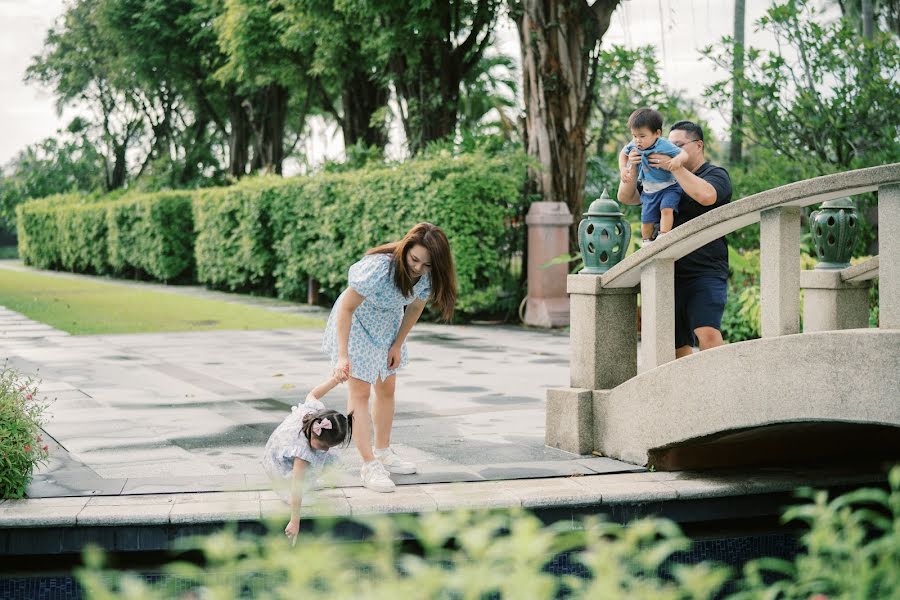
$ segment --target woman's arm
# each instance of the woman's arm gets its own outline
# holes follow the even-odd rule
[[[296,544],[296,540],[299,533],[300,523],[300,510],[302,502],[302,491],[303,477],[308,463],[300,458],[294,458],[292,473],[291,490],[291,518],[285,529],[285,534],[290,538],[292,545]]]
[[[388,368],[393,369],[399,366],[401,353],[401,348],[409,332],[421,315],[426,305],[425,300],[415,299],[406,309],[401,324],[396,337],[388,353]]]
[[[353,314],[365,298],[352,288],[347,288],[340,302],[336,318],[336,334],[338,350],[338,362],[335,368],[335,375],[341,383],[350,378],[349,343],[349,338]]]

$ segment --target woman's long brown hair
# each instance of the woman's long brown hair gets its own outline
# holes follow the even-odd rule
[[[407,266],[407,256],[410,249],[416,245],[421,245],[427,249],[430,257],[431,269],[430,273],[432,287],[430,303],[441,312],[442,320],[449,321],[452,317],[455,305],[457,292],[455,266],[447,238],[440,228],[432,224],[423,222],[416,225],[399,241],[386,244],[370,249],[366,254],[391,254],[393,258],[393,269],[395,286],[406,296],[411,296],[415,281]]]

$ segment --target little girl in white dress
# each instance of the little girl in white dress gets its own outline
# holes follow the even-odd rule
[[[291,519],[285,529],[285,534],[295,543],[299,528],[304,476],[310,471],[314,483],[325,466],[338,460],[329,450],[342,443],[349,442],[352,436],[353,418],[352,413],[346,416],[337,411],[326,409],[319,399],[340,382],[333,377],[312,390],[307,396],[305,402],[292,408],[292,412],[274,431],[267,442],[263,458],[263,466],[271,481],[274,489],[284,501],[291,505]]]

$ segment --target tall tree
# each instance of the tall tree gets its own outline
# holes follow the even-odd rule
[[[518,25],[522,55],[523,87],[526,109],[526,146],[529,155],[535,158],[540,168],[531,170],[530,179],[534,190],[546,201],[564,201],[573,215],[582,213],[586,165],[587,123],[592,107],[601,41],[609,26],[611,17],[620,0],[595,0],[592,5],[585,0],[510,0],[511,12]],[[576,230],[573,225],[570,244],[574,247]]]
[[[875,31],[880,30],[900,36],[900,0],[833,0],[839,7],[843,17],[848,19],[855,24],[864,37],[871,39]]]
[[[0,174],[0,229],[15,230],[15,207],[28,199],[45,197],[55,194],[73,192],[93,192],[105,190],[105,181],[103,174],[104,157],[100,155],[86,135],[84,119],[75,118],[66,129],[57,131],[54,137],[47,138],[20,151]]]
[[[732,72],[733,84],[731,131],[731,137],[729,153],[729,163],[734,164],[741,163],[742,157],[743,133],[742,129],[743,115],[743,95],[741,88],[743,80],[744,61],[745,25],[745,0],[734,0],[734,42]]]
[[[225,0],[223,11],[214,21],[221,49],[228,59],[216,74],[225,85],[234,84],[243,98],[239,100],[241,109],[245,111],[254,151],[252,169],[281,174],[284,155],[284,142],[289,96],[288,87],[300,73],[278,40],[279,31],[274,20],[275,10],[270,5],[252,0]]]
[[[358,145],[377,148],[382,152],[388,141],[386,119],[389,89],[383,62],[374,54],[363,50],[364,39],[370,35],[369,24],[363,20],[360,13],[333,0],[276,0],[284,12],[277,18],[285,26],[280,40],[289,49],[311,58],[307,70],[319,83],[319,100],[324,108],[341,126],[345,147]],[[339,96],[339,102],[334,101],[335,96]]]
[[[477,69],[486,49],[492,41],[492,32],[503,0],[420,0],[416,2],[405,0],[381,0],[375,2],[355,1],[341,2],[342,10],[358,12],[360,18],[373,25],[363,40],[362,51],[384,61],[387,76],[397,93],[401,112],[401,117],[410,151],[415,154],[429,143],[453,135],[457,128],[461,83]]]
[[[109,32],[98,25],[103,0],[77,0],[65,13],[60,23],[48,32],[42,54],[33,58],[26,72],[26,81],[41,84],[53,89],[57,97],[57,108],[60,113],[68,105],[79,105],[92,113],[90,133],[96,147],[104,157],[105,187],[108,191],[124,187],[128,176],[128,154],[137,144],[145,129],[144,115],[135,103],[135,91],[122,76],[121,65],[115,53],[115,40],[110,38]]]

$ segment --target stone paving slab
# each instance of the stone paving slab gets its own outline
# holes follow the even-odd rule
[[[462,509],[518,508],[535,509],[591,506],[593,511],[624,504],[641,504],[705,498],[743,497],[786,492],[803,485],[822,487],[866,485],[883,485],[886,480],[885,468],[863,465],[851,471],[799,468],[775,471],[765,469],[722,473],[696,472],[662,473],[647,472],[613,475],[593,475],[505,481],[491,481],[401,486],[394,493],[380,494],[361,487],[327,489],[304,496],[303,518],[324,518],[396,513],[418,513]],[[211,523],[285,519],[289,514],[289,506],[269,490],[204,493],[186,493],[10,500],[0,503],[0,528],[63,527],[102,525],[145,525]]]

